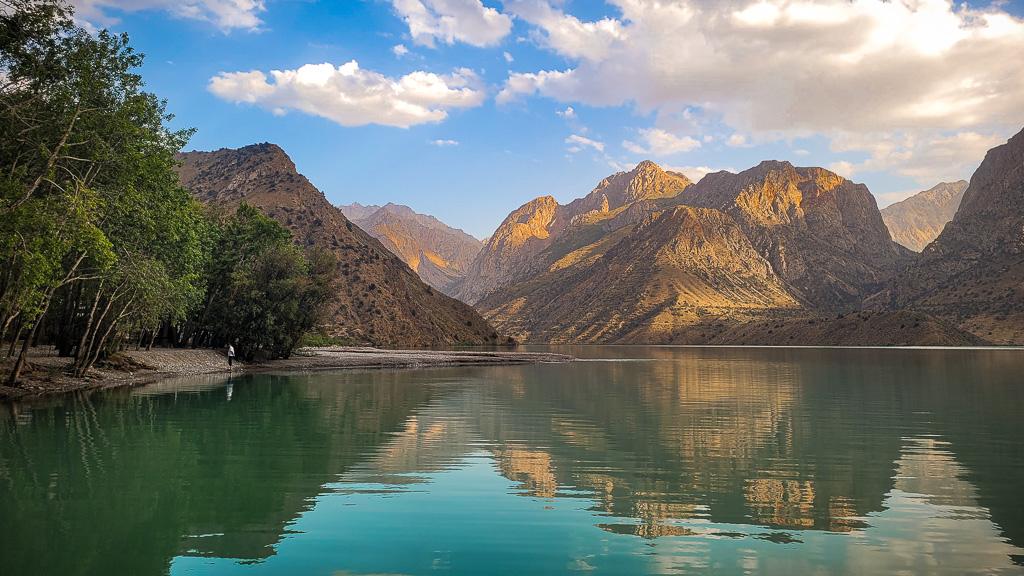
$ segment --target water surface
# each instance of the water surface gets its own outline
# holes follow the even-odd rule
[[[1024,351],[580,347],[568,350],[588,361],[556,365],[182,379],[134,391],[85,394],[45,404],[0,406],[0,574],[181,574],[551,574],[581,572],[612,574],[1024,574]]]

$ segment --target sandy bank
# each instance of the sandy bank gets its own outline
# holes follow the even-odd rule
[[[126,351],[118,355],[117,361],[92,370],[86,378],[74,378],[65,374],[71,359],[41,353],[32,355],[24,382],[18,389],[0,385],[0,399],[14,399],[91,389],[141,385],[158,381],[168,377],[225,373],[229,372],[226,359],[221,351],[198,349],[157,349],[149,351]],[[393,350],[359,347],[301,348],[290,358],[254,364],[236,362],[231,371],[236,374],[269,371],[275,372],[344,369],[388,368],[392,369],[455,366],[524,364],[570,362],[572,357],[558,354],[503,351],[477,351]]]

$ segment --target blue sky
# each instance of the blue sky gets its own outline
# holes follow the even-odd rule
[[[168,100],[177,125],[199,129],[188,148],[206,150],[267,141],[282,145],[305,175],[335,203],[403,203],[480,237],[488,236],[508,212],[538,195],[551,194],[563,203],[587,193],[601,178],[648,158],[698,177],[706,169],[743,170],[767,158],[827,167],[868,185],[882,205],[943,180],[968,177],[987,150],[1024,126],[1024,23],[1020,3],[955,6],[940,1],[890,2],[679,2],[666,9],[645,0],[547,2],[543,0],[293,0],[76,0],[82,22],[129,33],[135,46],[147,55],[143,74],[150,89]],[[337,97],[355,102],[339,107]]]

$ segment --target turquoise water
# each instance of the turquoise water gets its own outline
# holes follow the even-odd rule
[[[1024,351],[581,347],[567,350],[586,359],[574,364],[181,379],[137,390],[87,394],[38,405],[0,406],[0,575],[149,574],[563,574],[1024,574]]]

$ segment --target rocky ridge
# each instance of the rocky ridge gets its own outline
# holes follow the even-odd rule
[[[364,206],[357,204],[338,206],[355,224],[380,241],[383,245],[400,258],[428,284],[449,295],[453,293],[453,286],[462,279],[473,260],[483,246],[482,242],[460,230],[448,226],[432,216],[417,213],[407,206],[389,203],[383,206]]]
[[[951,221],[959,207],[968,185],[967,181],[962,180],[954,182],[944,182],[904,200],[890,205],[881,210],[882,217],[894,240],[900,244],[916,252],[920,252],[940,234],[946,224]]]
[[[502,330],[523,340],[547,342],[701,343],[731,332],[731,327],[764,318],[798,322],[851,311],[894,276],[913,256],[892,241],[868,189],[821,168],[798,168],[786,162],[765,162],[742,173],[717,172],[696,183],[645,161],[632,170],[606,178],[588,195],[561,207],[550,197],[537,198],[511,213],[470,268],[488,273],[467,276],[460,291]],[[766,331],[748,337],[771,339]]]

